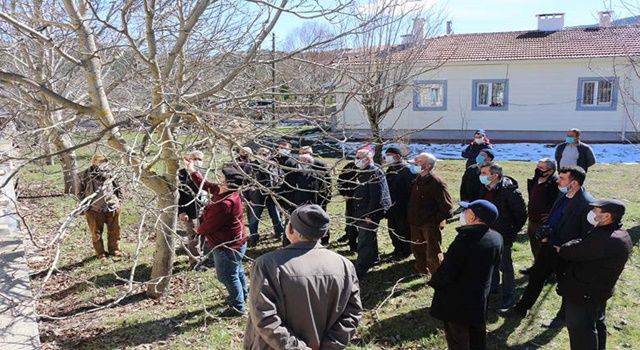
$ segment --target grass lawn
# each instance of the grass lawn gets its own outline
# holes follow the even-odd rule
[[[215,317],[215,311],[224,305],[225,291],[215,278],[213,271],[196,272],[189,270],[186,256],[180,254],[177,258],[170,296],[161,300],[149,300],[144,295],[142,285],[134,285],[133,294],[125,298],[119,306],[62,320],[41,319],[40,324],[43,349],[240,349],[247,319],[223,320]],[[431,318],[428,313],[433,291],[425,285],[425,278],[413,276],[411,258],[398,263],[385,262],[375,267],[361,284],[362,296],[365,312],[356,337],[349,349],[445,349],[446,345],[440,322]],[[130,256],[119,260],[98,261],[92,258],[92,247],[82,217],[73,223],[64,242],[59,272],[54,274],[48,284],[42,287],[43,273],[32,276],[34,291],[43,290],[36,303],[38,313],[62,317],[106,303],[124,292],[126,285],[121,279],[129,278],[141,218],[146,210],[141,199],[128,196],[123,213],[122,249]],[[488,322],[488,348],[493,349],[517,348],[522,349],[542,348],[555,349],[568,349],[568,335],[566,330],[545,330],[540,323],[553,317],[560,303],[553,286],[548,285],[528,317],[518,323],[498,317],[492,310]],[[637,244],[607,309],[608,343],[610,349],[634,348],[640,344],[640,262]],[[625,218],[625,225],[636,243],[640,237],[640,165],[604,165],[598,164],[589,172],[586,186],[595,197],[615,197],[627,201],[628,213]],[[43,244],[53,237],[58,226],[75,203],[71,197],[22,200],[21,207],[36,241]],[[55,176],[58,168],[29,165],[21,176],[21,186],[34,193],[60,191],[60,182]],[[142,282],[148,279],[152,262],[154,233],[151,229],[154,221],[149,221],[140,231],[143,242],[134,280]],[[334,242],[343,232],[343,199],[337,195],[328,209],[333,218],[331,248],[355,260],[346,247]],[[438,163],[437,172],[448,182],[452,196],[457,200],[459,184],[464,165],[463,161],[444,161]],[[526,178],[533,174],[534,162],[503,162],[506,173],[519,181],[521,188],[526,187]],[[532,260],[526,236],[521,234],[513,249],[514,269],[529,266]],[[52,250],[41,251],[31,246],[28,253],[28,263],[34,272],[46,267],[52,256]],[[266,238],[260,245],[247,253],[252,259],[278,246],[277,242]],[[381,228],[378,233],[381,254],[390,253],[392,249],[386,229]],[[448,246],[455,234],[455,223],[445,227],[444,247]],[[525,288],[527,278],[516,273],[518,294]],[[269,227],[265,223],[261,231],[268,237]],[[251,260],[247,258],[246,269],[251,270]],[[499,297],[492,301],[494,306],[499,305]]]

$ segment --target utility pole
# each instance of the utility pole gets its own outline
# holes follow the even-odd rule
[[[275,103],[276,101],[276,79],[275,58],[275,33],[272,33],[272,40],[271,61],[272,61],[271,66],[272,89],[272,112],[275,119],[276,107]]]

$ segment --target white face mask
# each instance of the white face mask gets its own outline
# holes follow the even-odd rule
[[[462,226],[466,226],[467,224],[465,216],[463,211],[460,215],[459,220],[460,225]]]
[[[483,144],[484,142],[484,138],[474,138],[474,142],[477,144]]]
[[[202,168],[203,166],[203,161],[201,160],[194,160],[192,161],[195,167]]]
[[[108,162],[103,162],[98,165],[98,169],[104,171],[108,169],[109,167],[109,166]]]
[[[395,158],[392,156],[385,156],[385,162],[389,164],[392,164],[396,162]]]
[[[365,168],[367,164],[366,163],[366,159],[364,158],[360,159],[356,159],[355,162],[355,166],[360,169],[364,169]]]
[[[290,150],[286,149],[279,149],[278,152],[280,155],[286,156],[290,155]]]
[[[598,223],[595,212],[593,211],[589,211],[589,212],[587,215],[587,220],[591,225],[596,226],[597,226]]]

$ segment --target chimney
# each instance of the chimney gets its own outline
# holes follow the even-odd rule
[[[555,31],[562,30],[564,26],[564,13],[552,13],[550,14],[540,14],[536,15],[538,19],[538,31]]]
[[[613,15],[613,11],[600,11],[599,13],[598,11],[599,19],[599,27],[602,28],[610,27],[611,25]]]
[[[446,35],[449,35],[453,34],[452,23],[452,21],[447,21],[446,24]]]
[[[413,26],[412,33],[411,33],[415,42],[421,41],[424,37],[424,33],[425,19],[421,18],[415,18],[413,21]]]

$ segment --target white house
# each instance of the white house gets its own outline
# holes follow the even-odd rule
[[[505,141],[555,141],[563,139],[567,129],[574,127],[584,130],[583,140],[596,142],[638,140],[640,89],[640,25],[611,26],[610,12],[601,12],[599,24],[593,27],[563,28],[564,14],[538,15],[538,30],[508,32],[444,35],[427,40],[427,48],[419,59],[426,64],[446,59],[441,67],[421,75],[395,99],[395,107],[385,119],[383,125],[387,138],[410,133],[411,140],[441,141],[466,139],[477,129],[485,129],[491,139]],[[338,129],[344,129],[348,134],[365,136],[369,129],[363,109],[354,98],[338,116]],[[426,130],[419,130],[439,118],[443,118]],[[344,96],[337,96],[339,105]]]

